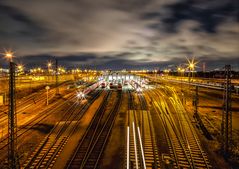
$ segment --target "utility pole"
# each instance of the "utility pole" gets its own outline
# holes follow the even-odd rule
[[[19,168],[17,150],[17,119],[16,108],[15,89],[15,67],[16,67],[15,63],[11,60],[10,59],[9,66],[9,104],[8,123],[8,162],[9,168],[13,169],[17,169]]]
[[[56,95],[59,95],[59,89],[58,84],[59,86],[58,72],[58,61],[55,57],[55,70],[56,80],[55,84],[56,88]]]
[[[225,81],[223,95],[223,110],[222,115],[221,132],[222,140],[221,149],[225,156],[229,156],[230,150],[231,152],[232,134],[232,120],[231,101],[231,66],[229,65],[225,65]]]

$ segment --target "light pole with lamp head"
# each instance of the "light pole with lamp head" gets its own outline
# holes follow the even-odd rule
[[[5,58],[9,60],[9,103],[8,122],[8,162],[9,168],[17,169],[21,166],[19,166],[17,151],[17,124],[16,109],[15,90],[15,71],[16,65],[13,61],[13,55],[14,53],[10,51],[6,51],[5,54]]]

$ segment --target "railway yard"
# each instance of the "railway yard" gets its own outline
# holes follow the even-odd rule
[[[229,168],[234,168],[238,165],[238,161],[234,160],[233,163],[224,160],[218,151],[218,139],[220,131],[220,101],[211,99],[221,94],[217,91],[213,91],[213,95],[208,93],[207,90],[200,90],[199,97],[201,100],[199,107],[203,122],[211,134],[212,140],[207,139],[199,128],[193,116],[193,107],[191,102],[193,95],[187,84],[183,85],[184,97],[182,100],[182,86],[176,85],[172,83],[150,83],[142,89],[136,90],[134,82],[122,83],[114,88],[112,83],[104,82],[100,81],[87,83],[79,88],[70,87],[72,82],[63,83],[59,85],[60,94],[56,96],[56,90],[54,87],[50,89],[48,95],[50,104],[46,105],[46,92],[43,88],[24,97],[17,99],[17,154],[20,168],[52,168],[56,169],[65,168],[71,168],[90,169],[94,168],[111,169],[127,169],[194,168],[220,169]],[[7,106],[1,106],[0,119],[0,168],[7,168],[8,143],[7,126],[8,122],[7,113]],[[238,119],[238,96],[233,97],[233,102],[235,118]],[[238,128],[234,123],[234,142],[238,147]],[[88,91],[83,96],[82,91]]]
[[[94,1],[86,0],[16,1],[0,0],[0,156],[0,169],[239,169],[239,21],[239,0],[98,0]]]

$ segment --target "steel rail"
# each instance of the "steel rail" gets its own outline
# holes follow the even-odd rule
[[[74,113],[77,109],[78,103],[75,102],[74,104],[70,106],[66,112],[67,112],[57,123],[45,139],[39,149],[36,151],[35,156],[33,156],[27,164],[25,168],[32,167],[31,165],[37,157],[38,158],[39,158],[38,154],[42,151],[42,148],[44,148],[50,139],[51,138],[53,138],[54,139],[47,151],[44,154],[37,163],[33,165],[38,168],[42,166],[49,168],[54,158],[59,151],[63,149],[63,147],[69,138],[74,129],[77,125],[74,126],[72,132],[71,131],[68,135],[61,138],[62,135],[67,128],[73,121],[77,121],[78,124],[79,122],[82,117],[84,113],[84,111],[89,105],[90,104],[85,104],[79,109],[80,114],[76,113],[75,115]],[[47,162],[44,162],[46,158],[48,155],[51,150],[52,152],[53,147],[57,149],[51,156],[49,160],[47,160]],[[64,123],[57,132],[58,133],[54,133],[55,135],[54,137],[52,136],[53,132],[63,120],[64,120]],[[99,91],[95,96],[91,101],[91,102],[95,100],[99,95]],[[43,162],[45,163],[44,165],[42,164]],[[59,141],[60,139],[60,143],[58,143]]]
[[[176,124],[173,118],[170,113],[166,112],[168,113],[163,113],[163,115],[168,121],[170,125],[174,132],[175,133],[172,133],[171,132],[171,130],[169,130],[169,133],[171,133],[171,135],[171,137],[174,136],[176,137],[178,142],[180,146],[183,151],[183,153],[187,161],[190,166],[190,168],[194,168],[193,167],[188,156],[186,149],[183,143],[183,139],[181,138],[179,133],[181,132],[177,130],[179,129],[174,125]],[[156,93],[156,96],[157,94],[159,98],[164,100],[165,104],[166,102],[163,97],[160,97],[160,93],[159,95],[158,91],[154,92]],[[165,110],[163,111],[165,112],[168,110],[164,107]],[[178,153],[176,152],[177,157],[179,155],[177,155]],[[179,161],[178,164],[180,167]]]
[[[112,130],[115,120],[120,108],[122,100],[122,95],[120,91],[118,94],[118,98],[115,104],[113,109],[110,112],[102,128],[99,132],[98,136],[96,137],[94,142],[90,150],[85,157],[80,168],[82,169],[87,168],[90,166],[91,166],[92,160],[95,158],[90,156],[95,156],[96,153],[99,153],[96,155],[97,159],[95,160],[94,167],[92,168],[96,169],[97,167],[97,165],[104,150],[106,144],[108,140],[110,134]]]
[[[80,142],[77,147],[75,152],[73,154],[69,162],[68,163],[66,168],[72,168],[74,164],[73,164],[77,158],[77,157],[80,153],[83,154],[83,159],[85,155],[86,155],[90,148],[90,144],[91,146],[94,141],[94,137],[99,133],[97,133],[97,129],[100,124],[101,120],[103,117],[104,112],[106,107],[106,104],[111,95],[111,91],[109,92],[107,92],[107,93],[103,99],[103,101],[99,108],[97,110],[85,132]],[[83,151],[82,147],[84,147],[85,150]],[[89,141],[86,139],[90,139]]]

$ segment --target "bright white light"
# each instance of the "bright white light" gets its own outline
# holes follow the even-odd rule
[[[130,152],[129,147],[129,142],[130,136],[129,131],[130,133],[129,129],[130,130],[128,125],[127,130],[127,169],[129,169],[129,152],[130,154],[129,150]]]
[[[141,135],[140,132],[139,127],[137,127],[138,131],[139,138],[141,150],[143,163],[144,167],[144,169],[146,169],[145,159],[144,154],[142,143]]]
[[[142,92],[142,88],[139,87],[135,90],[138,92]]]
[[[135,128],[134,121],[132,125],[133,125],[133,131],[134,143],[135,155],[136,169],[138,169],[138,162],[137,151],[136,138]]]
[[[5,58],[10,60],[11,62],[13,57],[14,52],[13,52],[9,50],[10,51],[5,51],[4,56],[5,54]]]
[[[78,92],[80,93],[77,93],[76,97],[79,99],[85,99],[85,94],[82,92]]]
[[[6,53],[6,57],[9,58],[13,57],[12,56],[12,54],[10,53]]]

